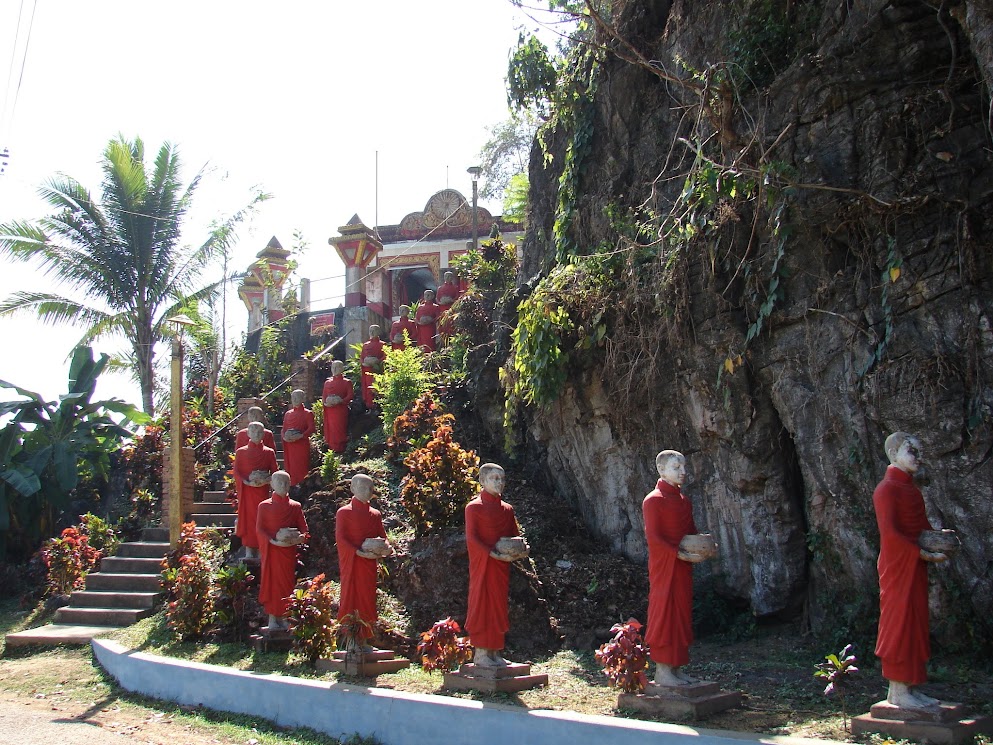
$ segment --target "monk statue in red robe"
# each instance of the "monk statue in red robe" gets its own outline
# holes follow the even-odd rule
[[[922,532],[933,530],[926,514],[923,497],[913,478],[920,468],[922,460],[921,445],[915,436],[897,431],[885,439],[885,451],[890,462],[884,478],[874,490],[873,503],[880,535],[880,552],[877,564],[880,586],[880,615],[875,653],[881,660],[883,676],[889,681],[887,702],[904,709],[934,709],[941,703],[916,688],[926,681],[926,663],[930,656],[929,633],[927,564],[947,561],[947,554],[925,550],[918,545]]]
[[[358,651],[368,652],[372,649],[363,642],[373,636],[372,629],[377,620],[376,594],[379,560],[392,554],[393,550],[387,539],[380,512],[368,505],[374,495],[374,483],[372,478],[364,474],[357,474],[349,481],[353,497],[348,504],[338,509],[336,515],[335,537],[339,561],[341,587],[338,620],[356,611],[362,620],[370,625],[361,632],[363,638]]]
[[[372,386],[374,375],[383,373],[383,366],[386,356],[385,344],[380,337],[380,327],[374,324],[369,326],[369,338],[363,345],[361,349],[361,383],[362,395],[366,410],[374,407],[376,393]]]
[[[263,409],[257,406],[253,406],[246,410],[244,416],[247,421],[245,427],[241,429],[236,433],[235,444],[235,452],[249,442],[247,426],[252,422],[261,422],[265,427],[265,419]],[[264,431],[262,444],[275,450],[275,444],[273,432],[267,428]],[[240,503],[242,495],[242,482],[236,470],[233,474],[236,495]]]
[[[505,646],[505,635],[509,628],[508,601],[510,562],[527,555],[527,546],[520,537],[520,532],[513,508],[501,499],[506,479],[504,469],[494,462],[480,466],[479,479],[482,489],[477,497],[467,504],[465,510],[466,537],[469,560],[469,584],[468,607],[465,626],[475,650],[473,664],[489,667],[507,666],[507,662],[499,653]]]
[[[446,339],[452,334],[452,323],[448,316],[448,312],[456,301],[460,296],[459,288],[456,282],[454,273],[447,271],[444,275],[444,282],[437,290],[437,302],[440,312],[440,318],[438,324],[438,334],[442,339]]]
[[[404,337],[404,332],[406,332],[407,339],[412,343],[417,343],[417,326],[410,317],[410,306],[406,305],[400,305],[399,310],[400,318],[391,325],[390,336],[391,344],[393,349],[404,349],[406,345]]]
[[[268,629],[273,630],[284,630],[288,628],[286,618],[288,597],[292,594],[296,583],[297,546],[307,540],[308,528],[300,503],[289,498],[291,476],[285,471],[275,471],[271,477],[272,496],[259,504],[256,524],[257,538],[261,552],[261,572],[259,600],[269,617]]]
[[[236,531],[246,549],[246,558],[253,559],[258,558],[258,542],[256,530],[258,505],[269,496],[270,475],[278,469],[274,450],[263,444],[264,425],[258,421],[249,423],[247,430],[249,442],[236,451],[234,466],[236,477],[242,480],[241,494],[238,501],[238,513]]]
[[[305,479],[310,469],[310,437],[316,430],[314,414],[304,406],[306,394],[301,388],[291,392],[291,408],[284,414],[282,434],[285,470],[290,474],[291,486],[295,486]]]
[[[433,290],[424,290],[422,302],[418,306],[415,315],[415,322],[417,326],[417,343],[426,351],[436,351],[435,337],[437,332],[437,321],[440,314],[440,308],[434,301],[435,294]]]
[[[680,452],[666,449],[656,456],[656,465],[660,478],[655,489],[643,499],[643,515],[649,558],[649,596],[648,621],[644,638],[650,649],[650,657],[656,664],[655,684],[663,686],[678,686],[698,682],[679,670],[689,661],[688,649],[692,641],[692,565],[710,556],[687,549],[687,536],[698,537],[691,504],[680,489],[686,478],[686,460]],[[715,545],[710,548],[710,555],[717,554]]]
[[[331,366],[331,376],[325,382],[323,387],[322,396],[324,407],[324,437],[329,448],[336,453],[344,453],[347,445],[348,437],[348,423],[349,409],[354,393],[353,383],[343,376],[344,363],[336,359]]]

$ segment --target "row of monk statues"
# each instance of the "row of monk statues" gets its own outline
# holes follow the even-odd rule
[[[959,546],[954,530],[934,530],[927,517],[922,493],[913,479],[923,463],[920,440],[902,431],[888,436],[884,447],[890,463],[872,498],[880,536],[879,559],[880,613],[876,651],[888,684],[887,703],[901,709],[923,711],[939,708],[942,702],[921,692],[929,657],[928,564],[946,562]],[[249,409],[250,424],[238,436],[234,470],[239,496],[237,531],[250,557],[262,557],[260,599],[270,617],[270,629],[285,628],[285,600],[295,586],[296,547],[307,538],[307,526],[299,503],[288,497],[290,487],[302,481],[309,465],[309,436],[315,431],[313,415],[304,407],[304,391],[296,390],[284,419],[286,471],[277,470],[272,434],[261,422],[261,410]],[[644,637],[655,665],[654,685],[671,688],[699,683],[684,673],[692,640],[692,565],[719,556],[719,547],[709,533],[698,531],[690,501],[681,490],[687,477],[686,459],[679,451],[665,449],[656,456],[658,483],[642,502],[649,580],[648,619]],[[474,666],[497,667],[508,664],[501,654],[509,627],[508,606],[509,564],[529,555],[512,507],[502,498],[506,479],[503,467],[491,462],[479,467],[480,493],[465,506],[465,534],[469,560],[469,588],[465,626],[475,651]],[[356,611],[368,625],[367,638],[376,620],[376,585],[379,561],[393,554],[379,511],[369,505],[376,492],[372,478],[359,474],[350,479],[352,499],[337,511],[335,536],[341,575],[340,617]],[[330,445],[341,446],[342,428],[333,410],[351,400],[351,384],[344,385],[340,363],[336,363],[324,388],[325,434]]]

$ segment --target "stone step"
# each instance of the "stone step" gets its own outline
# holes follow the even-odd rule
[[[166,527],[150,527],[142,529],[142,542],[169,542],[169,529]]]
[[[208,490],[204,492],[202,500],[205,503],[211,503],[215,504],[220,503],[225,503],[227,500],[227,492],[222,490]]]
[[[130,542],[121,544],[118,551],[117,556],[124,558],[163,558],[169,551],[169,542],[160,542],[140,541],[138,542]]]
[[[10,648],[31,645],[53,646],[58,645],[89,645],[93,638],[115,631],[117,627],[109,626],[74,625],[60,624],[50,624],[29,630],[7,634],[5,638],[5,648]]]
[[[232,504],[228,502],[215,503],[211,502],[194,502],[188,513],[196,519],[195,515],[210,514],[233,514],[235,510]]]
[[[120,574],[100,572],[87,574],[86,581],[86,590],[95,592],[102,591],[147,592],[158,592],[161,588],[161,574],[140,574],[132,573]]]
[[[198,528],[215,527],[234,527],[237,516],[236,514],[199,514],[188,516],[188,519],[194,520]]]
[[[119,556],[107,557],[101,559],[100,572],[114,574],[152,574],[160,572],[162,557],[123,557]]]
[[[154,613],[154,609],[112,608],[99,608],[66,606],[57,610],[53,621],[58,624],[70,624],[96,626],[128,626]]]
[[[164,596],[162,592],[94,591],[84,590],[71,593],[70,607],[122,608],[141,609],[154,608],[159,600]]]

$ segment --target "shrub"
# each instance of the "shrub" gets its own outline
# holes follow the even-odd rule
[[[336,484],[340,477],[341,466],[339,456],[334,451],[328,450],[323,457],[320,473],[323,483],[332,485]]]
[[[346,651],[358,651],[371,635],[372,625],[363,619],[356,609],[351,613],[345,615],[338,622],[337,636],[343,641]]]
[[[298,585],[289,599],[288,614],[295,646],[308,660],[311,664],[322,658],[329,658],[336,648],[337,624],[334,617],[334,607],[335,603],[333,589],[323,573],[311,579],[304,580]]]
[[[458,623],[449,617],[435,623],[429,631],[421,633],[421,640],[417,646],[417,654],[420,658],[422,668],[429,672],[440,671],[451,671],[461,664],[469,661],[472,657],[473,649],[467,637],[459,636],[461,629]]]
[[[378,395],[377,402],[381,409],[381,418],[384,432],[392,432],[395,420],[423,393],[431,388],[431,376],[425,368],[425,353],[415,344],[410,344],[405,349],[397,350],[390,349],[385,360],[383,373],[374,377],[372,386]]]
[[[214,580],[229,545],[228,540],[215,529],[208,529],[198,533],[194,522],[183,523],[177,547],[163,559],[162,583],[167,595],[166,617],[168,625],[182,641],[201,638],[213,621],[215,599]]]
[[[88,538],[75,527],[68,527],[63,530],[59,538],[48,539],[41,550],[42,559],[47,569],[47,593],[54,595],[65,595],[82,586],[86,575],[97,563],[100,557],[100,552],[88,544]]]
[[[859,671],[855,665],[857,658],[851,653],[853,645],[847,644],[838,655],[830,654],[825,657],[825,662],[817,664],[814,676],[829,681],[824,690],[824,695],[828,696],[836,692],[841,700],[844,729],[848,729],[846,704],[845,699],[845,688],[852,674]]]
[[[475,452],[464,450],[452,437],[452,428],[445,424],[436,430],[433,437],[424,447],[414,451],[403,461],[410,471],[400,484],[400,499],[411,516],[415,533],[420,536],[437,529],[459,523],[464,507],[475,496],[479,461]]]
[[[444,412],[442,407],[431,394],[426,392],[419,397],[413,405],[396,418],[393,426],[392,435],[387,441],[390,459],[396,461],[400,460],[406,451],[424,446],[438,428],[443,425],[453,425],[454,415]]]
[[[80,533],[86,537],[90,546],[99,551],[101,557],[116,555],[121,542],[116,530],[111,527],[109,523],[93,513],[86,513],[80,517],[80,523],[79,527]]]
[[[632,618],[623,624],[615,624],[611,629],[613,638],[601,646],[595,654],[596,661],[603,666],[603,671],[610,681],[612,685],[627,693],[637,693],[645,689],[647,681],[648,652],[640,632],[642,626],[636,619]]]
[[[232,630],[234,637],[240,638],[244,622],[249,586],[254,577],[243,562],[235,566],[222,566],[217,570],[214,586],[214,620],[217,625],[227,627]]]

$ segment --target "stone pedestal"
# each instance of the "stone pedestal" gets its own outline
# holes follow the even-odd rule
[[[341,672],[347,675],[366,677],[375,677],[379,675],[393,673],[410,666],[409,660],[396,657],[394,651],[382,649],[373,649],[373,651],[364,653],[358,652],[335,652],[331,660],[322,659],[317,661],[316,668],[321,671]]]
[[[250,636],[250,641],[257,652],[276,652],[289,651],[293,645],[293,636],[289,630],[272,630],[267,627],[262,627],[257,634]]]
[[[723,691],[717,682],[700,681],[695,683],[678,686],[665,686],[649,683],[643,693],[620,693],[618,699],[617,708],[633,710],[670,719],[698,719],[741,705],[741,691]]]
[[[471,663],[461,664],[458,672],[444,673],[444,687],[455,690],[476,690],[489,693],[496,692],[517,692],[548,685],[548,676],[544,674],[531,675],[529,664],[513,663],[499,667],[481,666]]]
[[[967,706],[958,703],[943,702],[934,710],[902,709],[883,700],[871,706],[870,713],[852,718],[852,734],[878,733],[899,739],[907,739],[939,745],[958,745],[962,743],[971,743],[975,734],[993,734],[993,717],[969,717]]]

